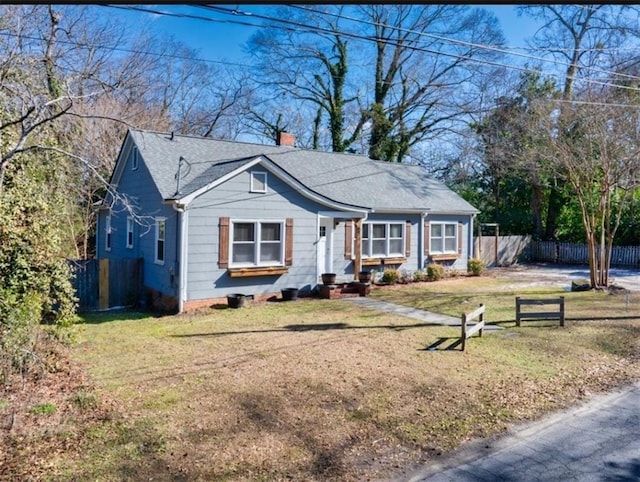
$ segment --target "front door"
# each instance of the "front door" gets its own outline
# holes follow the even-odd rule
[[[333,219],[324,217],[319,220],[317,247],[317,273],[318,277],[323,273],[332,272],[333,267],[332,260],[332,242],[333,238],[332,234],[333,224]]]

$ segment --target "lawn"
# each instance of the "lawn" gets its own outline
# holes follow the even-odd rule
[[[457,316],[483,302],[487,307],[487,320],[505,328],[497,333],[469,340],[466,351],[447,349],[459,334],[459,329],[429,325],[409,318],[372,311],[341,300],[302,299],[285,303],[255,303],[238,310],[218,309],[190,315],[159,317],[133,313],[88,315],[69,357],[92,378],[84,393],[97,416],[67,420],[66,429],[52,436],[72,441],[50,458],[46,472],[52,480],[243,480],[382,480],[420,463],[427,462],[471,439],[503,433],[511,423],[532,419],[574,403],[592,393],[640,379],[640,315],[638,294],[566,293],[554,287],[514,289],[513,282],[487,277],[428,282],[373,290],[371,297]],[[560,329],[556,322],[532,323],[514,328],[514,295],[566,297],[568,326]],[[45,436],[29,440],[36,449]],[[427,349],[444,339],[437,349]]]

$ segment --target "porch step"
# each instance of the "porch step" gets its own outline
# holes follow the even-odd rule
[[[338,283],[330,285],[319,285],[319,289],[320,297],[325,299],[346,298],[350,297],[367,296],[371,289],[371,283],[362,283],[353,281],[353,282]]]

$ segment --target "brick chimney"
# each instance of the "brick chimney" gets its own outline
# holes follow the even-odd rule
[[[294,134],[281,131],[277,133],[276,145],[281,146],[286,146],[295,147],[295,136]]]

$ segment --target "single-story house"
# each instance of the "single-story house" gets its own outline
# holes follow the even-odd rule
[[[130,129],[125,137],[111,178],[109,192],[99,205],[96,246],[98,259],[142,258],[144,286],[148,299],[170,311],[179,312],[223,301],[228,294],[241,293],[259,298],[270,297],[289,287],[312,291],[319,285],[322,273],[336,273],[338,278],[355,280],[360,270],[381,270],[392,267],[413,272],[435,261],[465,271],[473,246],[473,222],[478,210],[440,182],[430,178],[421,166],[376,161],[361,155],[315,151],[296,148],[294,135],[283,132],[273,146]]]

